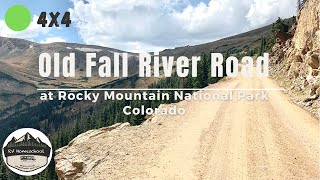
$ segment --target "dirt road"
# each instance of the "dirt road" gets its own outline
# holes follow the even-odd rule
[[[166,180],[177,179],[233,179],[237,180],[246,179],[301,179],[316,180],[320,179],[320,157],[319,153],[320,135],[319,120],[291,102],[289,97],[282,91],[265,91],[268,95],[268,101],[259,100],[208,101],[183,101],[176,105],[186,109],[186,114],[181,116],[157,116],[150,122],[138,127],[129,127],[113,133],[94,135],[85,143],[80,142],[74,149],[70,148],[61,154],[61,159],[67,159],[70,165],[73,157],[75,162],[84,161],[96,162],[95,167],[84,174],[83,179],[162,179]],[[210,86],[207,88],[254,88],[258,89],[271,88],[279,88],[271,79],[252,79],[238,78],[226,80]],[[205,91],[202,93],[229,93],[229,91]],[[244,92],[254,94],[262,92],[258,91],[233,91],[233,93]],[[72,154],[84,151],[81,156]],[[59,164],[62,168],[69,165]]]
[[[257,100],[250,101],[246,100],[239,101],[235,100],[231,101],[192,102],[186,103],[187,114],[182,117],[175,117],[186,122],[180,127],[175,139],[160,153],[158,166],[153,168],[151,172],[152,176],[158,179],[320,179],[320,166],[319,145],[320,135],[319,120],[292,103],[282,91],[265,91],[268,95],[269,100],[265,101]],[[260,89],[279,88],[271,79],[248,79],[242,78],[222,82],[207,88],[251,88]],[[256,94],[262,91],[234,91],[234,94],[241,92],[245,92],[249,94]]]

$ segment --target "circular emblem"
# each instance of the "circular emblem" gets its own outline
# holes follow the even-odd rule
[[[8,9],[5,15],[5,21],[7,25],[11,30],[18,31],[22,31],[26,29],[27,29],[31,22],[32,18],[29,10],[25,6],[19,5],[14,5]]]
[[[35,175],[41,172],[46,169],[50,162],[52,157],[52,146],[49,140],[46,135],[39,131],[35,129],[28,128],[24,128],[13,132],[8,136],[3,145],[2,152],[3,159],[5,163],[9,169],[17,174],[24,176],[30,176]]]

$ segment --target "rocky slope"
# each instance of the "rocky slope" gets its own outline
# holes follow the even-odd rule
[[[298,103],[306,107],[319,117],[320,112],[319,111],[320,105],[319,101],[320,91],[320,69],[319,65],[320,57],[320,1],[316,0],[307,0],[305,3],[303,8],[298,12],[296,28],[294,26],[294,36],[285,41],[279,40],[273,48],[272,53],[273,56],[271,60],[274,77],[276,79],[284,86],[291,90],[289,92]]]

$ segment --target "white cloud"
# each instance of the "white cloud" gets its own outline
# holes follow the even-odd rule
[[[45,44],[57,42],[66,42],[66,40],[64,38],[60,37],[47,37],[49,38],[44,39],[46,40],[40,41],[40,43]]]
[[[27,29],[23,31],[19,32],[14,31],[8,28],[4,20],[0,20],[0,36],[3,37],[21,38],[31,40],[34,38],[38,37],[38,36],[47,34],[49,32],[49,28],[43,27],[37,24],[38,17],[37,16],[33,16],[33,19],[31,23]]]
[[[273,21],[279,16],[286,17],[293,15],[295,4],[294,0],[268,0],[212,0],[207,4],[201,2],[193,6],[186,0],[84,0],[70,0],[74,3],[74,8],[70,9],[72,19],[78,28],[81,38],[88,44],[101,45],[125,50],[142,51],[148,51],[180,46],[202,43],[207,42],[235,34],[264,25]]]
[[[263,25],[267,23],[271,23],[277,17],[288,17],[294,15],[296,10],[296,1],[292,0],[264,0],[266,1],[260,0],[254,0],[250,7],[250,9],[246,17],[247,17],[251,27],[255,27]]]

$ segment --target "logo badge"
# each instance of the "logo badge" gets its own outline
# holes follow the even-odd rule
[[[5,141],[2,149],[2,153],[3,159],[8,168],[14,172],[20,175],[25,176],[30,176],[35,175],[41,172],[46,169],[50,162],[52,157],[52,146],[49,140],[46,135],[39,131],[35,129],[28,128],[24,128],[13,132],[9,135]]]

